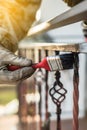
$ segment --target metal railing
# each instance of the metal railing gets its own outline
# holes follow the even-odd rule
[[[67,52],[73,52],[74,58],[74,66],[73,71],[74,69],[73,82],[73,130],[79,130],[79,120],[78,122],[79,108],[78,104],[79,96],[79,87],[78,89],[79,81],[79,75],[78,70],[79,72],[79,67],[78,52],[87,53],[87,47],[86,43],[76,44],[59,44],[61,45],[54,43],[37,43],[26,45],[24,42],[24,45],[20,45],[19,48],[19,55],[20,55],[33,59],[33,61],[37,63],[37,62],[41,61],[42,58],[53,54],[55,55],[57,50],[59,53],[60,51]],[[62,103],[65,99],[67,92],[60,80],[61,75],[60,73],[62,72],[56,71],[55,74],[55,80],[54,84],[52,88],[50,88],[48,83],[49,77],[49,72],[47,71],[46,70],[44,74],[42,70],[43,69],[39,69],[34,76],[35,82],[34,81],[35,84],[34,85],[38,87],[38,91],[40,96],[40,99],[38,105],[38,113],[40,118],[39,121],[39,129],[42,130],[50,130],[50,114],[48,110],[48,94],[50,94],[52,100],[56,106],[57,122],[57,130],[61,130],[61,111],[62,113],[61,105]],[[29,34],[30,38],[32,36],[38,35],[40,33],[46,32],[53,29],[65,26],[66,25],[74,23],[82,20],[86,20],[87,18],[87,9],[85,5],[87,4],[87,1],[85,0],[84,1],[74,7],[62,14],[56,17],[35,27],[30,29]],[[27,84],[26,82],[20,82],[22,83],[18,84],[19,92],[19,113],[20,121],[26,124],[27,123],[28,109],[24,94],[25,95],[26,94]],[[45,83],[45,112],[46,110],[45,117],[45,121],[43,126],[41,106],[43,104],[42,99],[42,86],[43,82],[42,81],[46,82]],[[40,74],[41,75],[37,76],[39,72]],[[25,126],[25,129],[28,129],[28,127],[26,128]]]
[[[50,117],[51,113],[49,113],[48,108],[48,95],[50,94],[52,100],[55,104],[57,109],[56,108],[57,120],[57,130],[61,130],[61,115],[62,111],[61,106],[62,102],[64,101],[67,94],[67,90],[64,87],[60,80],[61,75],[60,73],[62,72],[56,71],[55,74],[55,80],[54,84],[52,88],[50,88],[48,83],[49,77],[49,72],[45,70],[44,69],[45,73],[43,73],[42,69],[38,69],[34,75],[34,77],[33,77],[35,81],[35,86],[38,86],[38,90],[40,97],[40,99],[38,105],[38,113],[40,118],[39,123],[39,129],[42,130],[50,130]],[[55,55],[57,51],[59,54],[59,50],[63,51],[63,50],[65,51],[66,47],[68,51],[73,52],[74,56],[74,66],[73,71],[74,69],[73,82],[73,130],[78,130],[79,128],[78,118],[79,110],[78,102],[79,98],[79,91],[78,87],[79,83],[79,72],[78,74],[79,66],[79,62],[78,58],[79,46],[78,44],[71,44],[73,45],[63,44],[61,45],[53,43],[49,44],[51,43],[45,44],[46,43],[39,44],[41,43],[25,44],[25,42],[22,46],[22,43],[19,47],[19,55],[20,55],[24,56],[28,58],[32,58],[35,63],[40,62],[42,58],[43,58],[50,55]],[[19,109],[21,122],[25,123],[27,122],[28,110],[27,103],[24,96],[22,96],[26,94],[27,86],[27,82],[29,85],[29,82],[27,81],[23,82],[22,84],[22,82],[18,85],[19,91],[21,93],[19,96]],[[45,82],[45,113],[45,121],[43,124],[42,118],[41,105],[43,104],[42,97],[42,90],[43,82]],[[38,74],[38,73],[40,73],[39,77]]]

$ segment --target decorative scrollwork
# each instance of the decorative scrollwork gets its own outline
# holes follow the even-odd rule
[[[55,76],[56,81],[55,81],[53,86],[49,91],[49,93],[51,97],[53,102],[56,104],[57,108],[57,113],[56,111],[57,115],[57,130],[61,130],[61,117],[60,119],[61,113],[61,104],[64,100],[66,96],[67,91],[63,86],[63,85],[60,80],[60,76],[61,78],[60,73],[59,71],[56,71]]]
[[[62,105],[60,104],[64,101],[66,93],[67,93],[67,91],[63,86],[63,85],[60,81],[60,73],[58,70],[55,75],[56,81],[55,81],[53,86],[50,90],[49,92],[51,97],[53,101],[56,105]]]

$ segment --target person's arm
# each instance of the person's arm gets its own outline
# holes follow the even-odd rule
[[[5,36],[9,35],[8,38],[9,36],[9,41],[8,43],[2,42],[2,46],[7,47],[5,48],[9,49],[14,52],[15,51],[17,50],[18,42],[22,39],[27,35],[28,31],[31,27],[34,21],[35,21],[36,13],[40,6],[41,0],[1,0],[0,3],[0,30],[2,31],[2,28],[4,32],[2,32],[0,33],[4,33]]]
[[[16,83],[21,80],[23,80],[29,77],[33,74],[35,70],[31,67],[32,63],[32,60],[22,57],[16,55],[12,53],[12,52],[5,48],[1,46],[0,47],[0,84],[4,84],[9,83],[9,84]],[[8,69],[8,65],[11,65],[20,66],[20,69],[14,70],[16,71],[11,71]]]
[[[13,53],[17,50],[18,46],[18,42],[26,36],[29,29],[32,25],[35,19],[35,16],[37,11],[40,6],[41,1],[39,0],[1,0],[0,3],[0,83],[12,83],[25,79],[29,77],[33,74],[35,70],[32,67],[32,60],[17,56]],[[8,71],[7,66],[8,64],[13,65],[17,65],[22,67],[23,68],[13,71]]]

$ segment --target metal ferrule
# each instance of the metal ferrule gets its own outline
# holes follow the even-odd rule
[[[63,70],[63,68],[61,60],[59,56],[50,56],[52,57],[47,57],[47,60],[51,71],[59,70]]]

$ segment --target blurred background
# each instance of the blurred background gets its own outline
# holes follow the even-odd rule
[[[31,130],[35,129],[40,130],[38,129],[48,130],[52,129],[56,130],[56,106],[53,102],[49,94],[49,89],[52,88],[53,84],[55,81],[55,72],[46,72],[42,69],[43,70],[37,70],[35,74],[30,78],[23,82],[21,82],[17,85],[0,85],[0,130]],[[33,47],[28,47],[34,43],[57,43],[81,43],[85,41],[82,30],[81,22],[80,22],[70,25],[57,29],[50,31],[41,35],[39,35],[31,39],[32,38],[26,38],[20,42],[18,54],[24,56],[28,58],[32,58],[35,62],[41,61],[41,59],[47,55],[54,55],[54,52],[50,50],[48,53],[46,50],[40,50],[36,49]],[[72,112],[73,106],[73,70],[63,70],[65,71],[61,71],[61,82],[63,83],[64,87],[67,91],[66,98],[62,104],[62,112],[61,117],[63,121],[62,124],[63,129],[71,129],[72,127],[72,120],[73,116]],[[87,79],[86,81],[87,73],[86,75],[87,63],[86,65],[87,59],[86,54],[79,54],[79,74],[80,78],[79,83],[79,114],[80,130],[82,130],[87,127],[86,123],[87,119],[87,93],[86,95],[87,87],[86,89]],[[38,24],[54,17],[70,9],[65,3],[60,0],[48,0],[43,0],[40,8],[37,13],[36,18],[34,25]]]

